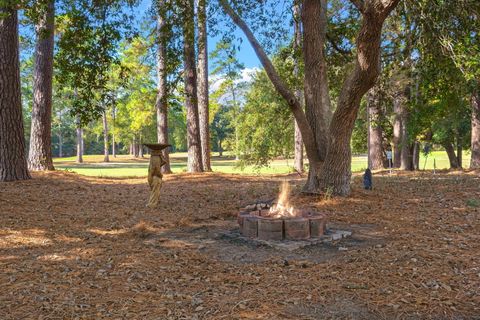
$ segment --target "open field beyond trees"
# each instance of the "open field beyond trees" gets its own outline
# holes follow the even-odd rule
[[[143,177],[147,175],[149,158],[135,158],[125,155],[120,155],[115,158],[112,158],[110,163],[102,163],[103,159],[103,155],[85,155],[83,164],[76,164],[76,157],[64,158],[55,158],[54,162],[57,169],[75,172],[85,176],[107,177]],[[268,167],[262,167],[258,168],[251,166],[240,167],[237,161],[231,156],[226,156],[222,157],[214,156],[212,159],[212,170],[216,172],[240,174],[284,174],[293,172],[293,159],[273,160]],[[421,169],[433,170],[435,158],[436,169],[445,169],[449,168],[448,157],[444,151],[435,151],[430,154],[427,159],[422,155],[420,159]],[[187,153],[172,153],[170,157],[172,171],[176,173],[185,172],[186,170]],[[357,172],[364,171],[367,166],[367,156],[353,156],[352,163],[352,171]],[[464,159],[464,163],[468,164],[470,160],[470,156],[467,152]]]
[[[480,207],[480,172],[452,173],[399,173],[374,175],[374,191],[363,191],[360,176],[353,176],[352,197],[328,199],[301,195],[299,191],[304,179],[296,175],[244,176],[214,173],[198,175],[176,174],[166,176],[160,206],[156,209],[145,208],[149,188],[144,178],[110,179],[89,177],[60,171],[49,173],[33,173],[34,179],[1,184],[0,193],[0,284],[0,319],[333,319],[476,319],[480,313]],[[290,252],[225,237],[224,232],[233,232],[238,228],[235,217],[241,207],[257,200],[277,197],[279,183],[286,179],[293,185],[293,204],[312,206],[329,215],[330,225],[353,231],[352,237],[326,245],[317,245]]]

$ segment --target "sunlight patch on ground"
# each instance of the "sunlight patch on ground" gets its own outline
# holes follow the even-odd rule
[[[24,246],[46,246],[52,244],[52,240],[45,236],[45,231],[41,230],[33,229],[17,231],[6,230],[2,230],[2,232],[7,234],[0,237],[0,248],[18,248]]]

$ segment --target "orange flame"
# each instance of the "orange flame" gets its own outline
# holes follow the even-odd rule
[[[287,181],[283,181],[281,186],[280,193],[278,198],[277,203],[270,208],[270,213],[275,217],[290,217],[295,215],[293,206],[290,206],[289,200],[290,194],[290,185]]]

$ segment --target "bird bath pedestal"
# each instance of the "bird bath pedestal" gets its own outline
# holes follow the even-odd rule
[[[154,208],[157,206],[160,199],[160,190],[163,183],[162,178],[161,167],[167,163],[162,156],[162,150],[170,146],[171,145],[165,144],[144,144],[150,151],[150,160],[148,174],[148,181],[150,188],[150,197],[148,202],[147,207]]]

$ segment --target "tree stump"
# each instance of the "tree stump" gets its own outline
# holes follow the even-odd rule
[[[161,172],[161,167],[167,163],[162,156],[162,150],[170,146],[166,144],[144,144],[150,151],[150,158],[148,174],[148,181],[150,188],[150,195],[147,207],[152,208],[156,208],[160,200],[160,191],[163,184],[163,176]]]

